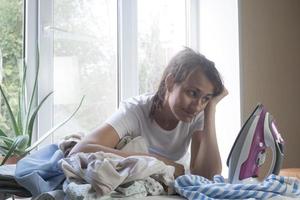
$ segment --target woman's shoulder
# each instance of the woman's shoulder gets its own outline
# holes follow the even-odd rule
[[[133,97],[129,98],[121,102],[120,107],[131,110],[142,109],[143,112],[148,111],[149,111],[152,104],[153,97],[154,95],[150,93],[145,93],[147,94],[143,94]]]
[[[125,104],[135,106],[133,105],[141,106],[151,104],[152,100],[154,95],[151,93],[147,93],[143,94],[129,98],[123,101],[122,100],[122,104]]]

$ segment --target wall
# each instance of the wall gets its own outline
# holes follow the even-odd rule
[[[239,23],[241,82],[241,109],[242,121],[244,122],[252,110],[258,102],[263,103],[275,118],[280,132],[285,140],[285,155],[283,167],[300,167],[300,88],[300,0],[239,0]]]

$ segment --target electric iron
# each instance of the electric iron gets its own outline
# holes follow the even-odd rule
[[[257,182],[258,173],[260,168],[265,161],[266,155],[266,148],[270,146],[272,153],[272,162],[269,170],[267,175],[274,174],[278,174],[281,167],[282,162],[283,158],[283,146],[284,142],[280,134],[277,129],[274,121],[272,116],[266,110],[262,104],[258,104],[254,111],[247,120],[240,131],[238,136],[235,141],[227,160],[227,165],[229,168],[229,173],[228,182],[233,184],[238,183],[243,183],[255,180],[253,181]]]

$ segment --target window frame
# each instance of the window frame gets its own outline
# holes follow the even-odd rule
[[[25,0],[26,4],[26,19],[25,59],[29,66],[34,66],[33,69],[29,69],[29,81],[33,78],[37,65],[36,55],[39,50],[39,59],[40,67],[37,94],[37,102],[41,102],[44,96],[53,91],[53,76],[54,72],[53,59],[53,0],[44,1],[40,0]],[[117,67],[118,93],[116,101],[118,106],[120,101],[132,96],[138,95],[139,89],[138,85],[139,81],[138,77],[137,54],[137,0],[117,0],[117,54],[118,63]],[[186,8],[186,45],[196,50],[199,50],[199,27],[197,9],[199,5],[198,0],[185,0]],[[53,127],[54,109],[53,111],[54,101],[52,94],[44,104],[38,113],[37,122],[35,125],[35,130],[33,136],[33,141],[35,141]],[[53,143],[53,137],[49,137],[45,143]],[[28,82],[27,88],[32,87],[33,83]]]
[[[54,63],[53,59],[54,53],[53,49],[54,47],[53,43],[54,39],[53,25],[53,0],[45,1],[39,0],[38,24],[38,28],[39,54],[40,58],[39,59],[40,65],[38,85],[38,102],[40,103],[45,96],[54,90],[54,83],[53,85],[54,77]],[[49,130],[53,127],[54,109],[54,97],[52,93],[44,103],[39,111],[38,118],[37,129],[38,139],[42,136]],[[53,135],[52,135],[46,139],[43,143],[53,143]]]
[[[118,48],[118,83],[118,100],[117,105],[119,105],[119,102],[127,98],[138,95],[139,88],[138,85],[137,47],[137,0],[117,0],[118,14],[117,21],[118,25],[117,30],[118,40],[117,44]]]
[[[54,72],[53,59],[54,54],[53,47],[53,31],[56,27],[53,27],[53,10],[54,0],[24,0],[25,17],[24,38],[24,47],[25,63],[32,68],[28,68],[28,80],[26,84],[27,90],[31,91],[33,84],[35,72],[37,68],[37,60],[36,55],[39,55],[39,59],[40,67],[36,102],[39,103],[48,93],[53,91]],[[119,102],[129,97],[134,96],[139,94],[138,59],[137,55],[138,47],[137,36],[138,32],[137,23],[137,7],[138,0],[117,0],[117,80],[117,106],[119,106]],[[203,3],[199,0],[185,0],[186,24],[186,46],[198,51],[205,45],[200,41],[201,26],[200,11],[200,5],[203,9]],[[54,99],[52,94],[43,105],[40,110],[37,117],[32,138],[33,143],[54,126]],[[54,139],[53,134],[41,145],[46,144],[53,143]],[[239,59],[237,55],[236,62],[239,67]],[[240,119],[240,112],[237,117]],[[30,97],[30,93],[26,96]]]
[[[28,66],[27,73],[28,78],[26,84],[27,91],[32,91],[34,83],[34,77],[39,63],[39,74],[36,93],[35,105],[38,105],[46,95],[53,91],[53,60],[49,59],[53,53],[52,48],[53,50],[53,33],[51,29],[53,22],[53,1],[29,0],[24,0],[25,17],[25,21],[24,34],[25,32],[24,47],[25,62]],[[53,127],[53,95],[50,96],[40,109],[35,122],[32,138],[32,142],[34,142]],[[45,140],[45,143],[49,143],[53,142],[52,136]],[[27,94],[28,99],[32,94]]]
[[[25,23],[24,30],[24,58],[28,68],[27,69],[27,74],[26,87],[27,91],[31,91],[33,90],[34,80],[34,76],[36,72],[37,66],[38,61],[36,57],[38,51],[38,47],[39,43],[37,39],[38,37],[38,0],[24,0],[24,10],[25,8],[24,16],[25,20],[24,25]],[[38,139],[37,130],[38,118],[33,129],[32,140],[33,142],[37,140]],[[29,103],[31,94],[27,94],[27,100]],[[37,100],[38,99],[35,99],[35,104]]]
[[[54,3],[53,0],[41,1],[43,0],[25,0],[26,6],[26,14],[25,19],[26,24],[25,45],[25,59],[29,66],[34,66],[34,69],[29,69],[29,80],[33,80],[32,78],[36,69],[37,61],[35,56],[39,49],[39,56],[40,68],[37,95],[37,102],[41,102],[43,97],[53,90],[53,72],[54,74],[53,57],[54,54],[53,49],[53,7]],[[117,0],[117,88],[117,106],[121,100],[133,96],[138,95],[139,91],[138,65],[137,50],[138,47],[137,42],[137,0]],[[185,0],[186,24],[186,46],[198,51],[200,50],[200,36],[199,9],[200,4],[199,0]],[[54,109],[54,99],[52,94],[43,105],[38,114],[37,123],[35,123],[35,131],[33,135],[33,142],[53,127]],[[46,143],[53,143],[53,136],[47,139]],[[32,87],[33,83],[28,82],[28,88]]]

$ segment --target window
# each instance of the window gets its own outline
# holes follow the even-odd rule
[[[238,133],[240,128],[240,81],[239,77],[238,32],[238,24],[237,1],[233,0],[227,1],[225,2],[221,0],[202,0],[199,9],[200,45],[200,51],[210,59],[214,61],[223,78],[225,85],[229,91],[229,95],[217,105],[216,126],[217,135],[223,166],[223,175],[227,176],[227,171],[226,163],[227,157]]]
[[[141,93],[155,91],[162,71],[171,57],[184,46],[188,46],[198,50],[209,59],[214,61],[223,76],[225,84],[231,94],[217,106],[217,130],[219,145],[224,167],[223,171],[226,176],[225,161],[240,126],[239,94],[238,41],[237,8],[237,0],[230,0],[225,3],[220,0],[82,0],[50,0],[48,1],[39,1],[39,36],[41,60],[41,79],[39,83],[39,96],[45,96],[49,91],[54,91],[53,98],[49,100],[39,115],[38,131],[41,135],[51,127],[66,118],[76,107],[82,96],[86,95],[85,101],[79,112],[70,122],[56,132],[52,142],[58,140],[68,134],[79,131],[88,132],[100,124],[117,109],[118,102],[123,99]],[[228,118],[228,112],[232,120],[223,121]]]
[[[138,41],[138,60],[139,82],[139,93],[141,94],[147,92],[155,92],[158,86],[163,70],[172,56],[180,50],[186,45],[186,24],[185,15],[186,17],[185,1],[179,0],[138,0],[138,33],[137,37]]]
[[[0,66],[0,83],[2,84],[11,103],[13,112],[16,113],[18,108],[17,109],[18,97],[18,90],[20,82],[20,76],[22,71],[23,45],[23,32],[24,16],[23,10],[24,6],[23,4],[23,0],[0,0]],[[9,127],[7,124],[11,123],[6,106],[4,104],[2,96],[1,95],[0,102],[0,125],[8,134],[10,131]]]
[[[68,123],[56,132],[55,137],[55,141],[59,140],[63,136],[72,132],[82,131],[87,132],[94,128],[106,119],[117,107],[117,25],[117,2],[113,0],[91,0],[87,1],[75,0],[54,0],[53,13],[54,18],[52,30],[53,31],[54,53],[53,57],[54,73],[54,116],[54,124],[57,124],[69,116],[80,101],[81,97],[85,95],[85,102],[80,109],[80,112]]]

